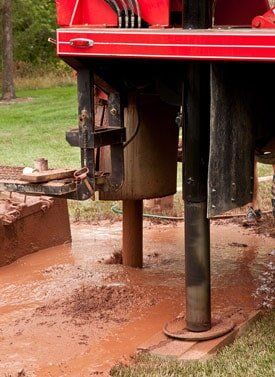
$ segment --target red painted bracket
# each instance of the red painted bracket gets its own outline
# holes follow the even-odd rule
[[[275,28],[275,7],[274,7],[267,12],[264,15],[255,17],[252,22],[252,27],[255,28]]]

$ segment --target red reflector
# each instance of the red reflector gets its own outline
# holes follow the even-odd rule
[[[77,39],[71,39],[69,42],[72,47],[83,48],[85,48],[93,46],[94,42],[93,40],[80,38],[75,38]]]

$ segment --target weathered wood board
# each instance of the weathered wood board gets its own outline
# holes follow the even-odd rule
[[[49,170],[41,172],[35,172],[28,174],[22,174],[20,178],[22,179],[20,180],[26,181],[32,183],[37,183],[50,182],[48,181],[63,179],[68,178],[72,178],[74,174],[75,170],[61,169],[57,169],[53,170]]]

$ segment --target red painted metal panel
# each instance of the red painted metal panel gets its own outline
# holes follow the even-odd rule
[[[63,26],[69,26],[74,7],[75,3],[75,0],[55,0],[56,4],[57,17],[57,21],[58,25]]]
[[[56,0],[57,18],[57,23],[61,26],[70,26],[71,21],[73,25],[80,25],[107,26],[111,27],[117,26],[118,22],[116,13],[113,10],[104,0]]]
[[[170,0],[139,0],[141,11],[142,19],[143,19],[151,25],[168,26],[169,26],[170,16]]]
[[[252,23],[253,18],[266,12],[270,9],[269,0],[217,0],[215,3],[215,25],[240,26],[246,26],[250,27]]]
[[[275,61],[275,32],[268,32],[253,30],[202,30],[198,31],[170,30],[161,30],[129,31],[116,29],[110,30],[85,30],[59,29],[57,36],[58,55],[63,56],[80,56],[93,58],[100,57],[151,58],[181,60],[191,59],[198,60],[261,61]],[[72,42],[74,39],[91,41],[84,47],[76,47]]]

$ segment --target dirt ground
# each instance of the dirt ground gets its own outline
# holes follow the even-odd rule
[[[96,225],[72,225],[72,243],[44,250],[24,257],[10,265],[0,269],[0,377],[26,377],[85,377],[97,375],[107,375],[112,366],[120,362],[129,362],[137,347],[157,332],[161,330],[165,322],[171,320],[184,310],[184,260],[183,223],[162,225],[145,222],[144,233],[145,265],[143,270],[125,268],[118,264],[111,264],[110,261],[117,262],[117,257],[113,258],[113,253],[117,256],[121,241],[121,222],[111,224],[107,221]],[[269,291],[265,288],[274,272],[275,246],[274,238],[267,232],[262,233],[254,228],[248,229],[236,224],[222,221],[212,223],[212,298],[213,314],[232,318],[237,323],[242,321],[251,309],[264,305],[270,305]],[[271,231],[275,230],[272,222]]]

